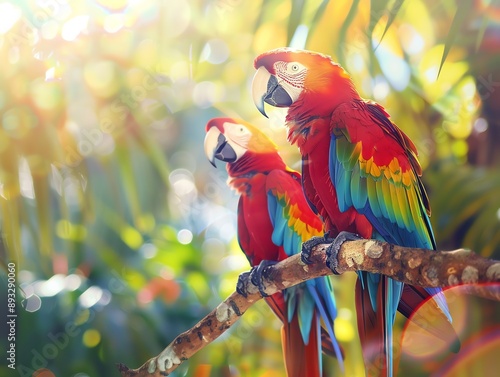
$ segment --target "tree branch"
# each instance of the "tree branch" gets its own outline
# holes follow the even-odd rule
[[[341,247],[337,257],[338,263],[336,270],[339,274],[349,271],[365,271],[383,274],[404,283],[426,287],[444,287],[465,284],[500,282],[500,261],[486,259],[469,250],[461,249],[448,252],[402,247],[374,240],[346,241]],[[249,307],[262,298],[257,288],[247,280],[248,295],[245,297],[236,292],[232,294],[192,328],[176,337],[159,355],[149,360],[139,368],[132,370],[121,364],[117,366],[123,377],[152,377],[167,376],[183,362],[217,338],[234,324]],[[264,281],[265,293],[270,295],[310,279],[332,274],[326,263],[326,249],[329,244],[320,244],[314,248],[311,254],[311,264],[305,265],[301,260],[300,255],[295,255],[271,267]],[[473,293],[492,299],[500,301],[500,290],[478,290],[476,285]]]

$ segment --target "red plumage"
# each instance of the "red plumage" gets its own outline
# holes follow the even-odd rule
[[[209,148],[208,154],[219,153],[218,158],[228,162],[227,167],[229,183],[240,195],[238,207],[238,240],[241,248],[252,266],[256,266],[263,261],[280,261],[300,251],[300,242],[323,233],[323,223],[310,209],[304,196],[300,182],[300,174],[288,168],[279,155],[274,144],[261,132],[246,122],[229,118],[217,118],[210,121],[207,126],[207,135],[212,132],[213,140],[217,137],[218,145]],[[332,339],[333,333],[322,328],[319,319],[320,310],[315,305],[319,304],[310,296],[311,289],[323,306],[323,313],[328,313],[323,320],[333,326],[334,315],[329,308],[334,309],[333,292],[325,276],[289,289],[287,293],[280,292],[264,299],[282,322],[282,343],[287,375],[291,377],[321,377],[321,350],[332,356],[342,356],[339,348],[335,349],[336,340]],[[298,320],[301,313],[300,305],[306,303],[310,309],[311,327],[306,342],[303,338],[304,319]],[[289,300],[296,300],[297,304],[290,304]],[[209,131],[216,127],[218,132]],[[233,151],[229,150],[228,143]]]
[[[342,231],[355,233],[364,238],[376,238],[404,246],[434,248],[435,244],[429,219],[430,207],[420,176],[422,172],[417,159],[417,152],[413,143],[390,119],[383,107],[360,97],[347,73],[327,56],[312,52],[283,48],[270,51],[257,57],[254,64],[257,70],[253,84],[253,98],[259,110],[265,115],[264,102],[277,107],[289,107],[286,119],[289,141],[298,146],[303,160],[303,187],[309,201],[322,217],[327,231],[333,236]],[[394,369],[392,361],[392,324],[398,304],[403,314],[408,315],[430,294],[418,289],[406,289],[398,282],[384,276],[360,272],[355,294],[358,318],[358,327],[367,369],[370,375],[392,375]],[[437,314],[451,319],[443,295],[436,289],[429,289],[435,296]],[[448,323],[446,332],[454,334],[452,326]]]

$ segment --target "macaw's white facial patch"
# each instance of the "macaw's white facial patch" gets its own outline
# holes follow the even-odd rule
[[[248,149],[248,144],[252,134],[248,128],[243,125],[227,122],[223,124],[224,131],[224,135],[231,146],[235,152],[238,160]]]
[[[279,61],[274,63],[274,67],[279,86],[280,85],[283,87],[291,98],[293,103],[297,100],[301,93],[304,88],[304,83],[307,73],[307,67],[297,62],[287,62]]]

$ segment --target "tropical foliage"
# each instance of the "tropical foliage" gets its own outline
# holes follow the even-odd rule
[[[248,267],[235,238],[236,195],[227,188],[225,171],[212,168],[203,156],[204,125],[209,118],[223,114],[242,118],[262,126],[280,147],[288,165],[300,168],[298,153],[285,141],[282,110],[269,109],[270,120],[264,119],[254,107],[249,94],[254,56],[269,49],[287,45],[328,53],[348,69],[363,96],[380,102],[418,146],[433,209],[432,220],[440,248],[469,247],[489,257],[500,258],[500,176],[498,172],[500,131],[500,4],[495,0],[404,0],[278,0],[274,1],[212,0],[139,1],[115,0],[72,1],[60,0],[0,1],[0,194],[2,283],[7,281],[8,263],[15,263],[17,272],[16,373],[2,355],[0,374],[28,376],[95,376],[114,375],[116,361],[135,367],[156,354],[177,334],[191,326],[234,289],[238,274]],[[401,347],[401,372],[409,376],[437,375],[484,374],[495,360],[491,351],[499,346],[498,304],[470,297],[458,289],[449,293],[450,305],[465,348],[459,355],[449,354],[444,346],[407,327]],[[258,304],[222,339],[203,350],[175,373],[180,376],[283,376],[279,324],[264,304]],[[333,279],[340,308],[336,331],[347,352],[346,375],[364,375],[357,338],[352,296],[354,276],[348,275]],[[336,361],[329,360],[325,370],[338,371]],[[1,290],[1,301],[7,302],[7,288]],[[1,327],[2,345],[8,335]]]

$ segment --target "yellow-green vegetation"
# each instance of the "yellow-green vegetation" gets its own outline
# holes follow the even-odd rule
[[[7,287],[9,269],[15,264],[17,289],[16,314],[15,372],[2,353],[0,375],[93,377],[114,375],[117,361],[134,368],[161,351],[178,333],[187,330],[233,290],[239,273],[249,268],[236,239],[236,195],[227,187],[224,169],[213,169],[203,155],[204,125],[212,116],[233,116],[261,126],[278,145],[288,165],[300,170],[298,151],[286,143],[282,110],[269,108],[267,120],[254,107],[250,94],[254,57],[267,50],[285,45],[329,54],[347,69],[363,96],[380,102],[418,147],[432,206],[432,220],[439,248],[469,247],[488,257],[500,258],[500,154],[496,145],[500,140],[500,5],[498,1],[362,0],[343,1],[311,0],[172,0],[163,1],[89,0],[0,1],[0,206],[2,285]],[[398,317],[398,332],[407,334],[397,352],[401,356],[400,373],[408,376],[445,375],[482,375],[494,359],[491,350],[499,342],[498,305],[473,299],[456,289],[448,298],[464,348],[463,354],[451,355],[432,338],[417,334]],[[252,308],[228,333],[179,368],[177,376],[232,376],[265,377],[284,376],[278,321],[262,301]],[[362,376],[364,372],[353,309],[354,273],[332,278],[339,310],[336,332],[346,351],[346,376]],[[328,358],[324,371],[338,373],[337,361]],[[7,288],[1,288],[2,308],[7,300]]]

